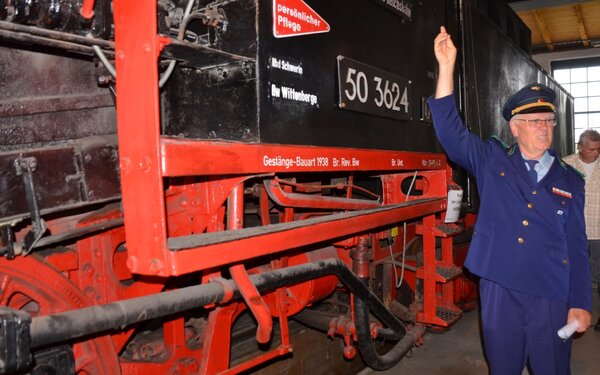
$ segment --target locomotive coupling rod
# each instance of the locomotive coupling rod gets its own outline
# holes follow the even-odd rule
[[[99,333],[121,329],[135,323],[167,316],[210,304],[216,304],[224,299],[224,284],[233,291],[234,298],[240,298],[241,294],[232,280],[225,280],[220,283],[209,283],[136,298],[33,318],[29,326],[30,349],[40,348]],[[404,326],[348,267],[344,262],[338,259],[330,259],[321,261],[294,266],[250,276],[251,281],[261,293],[290,285],[333,274],[377,317],[400,337],[408,337]],[[16,334],[4,334],[1,338],[0,347],[11,347]],[[5,352],[0,352],[0,361],[7,359],[2,357]],[[29,340],[19,340],[20,345]],[[7,307],[2,310],[12,310]]]
[[[79,35],[32,26],[13,23],[6,21],[0,21],[0,30],[4,30],[15,34],[19,34],[24,37],[33,36],[41,37],[40,41],[46,41],[51,40],[72,43],[73,45],[90,46],[97,45],[105,49],[114,50],[114,42],[102,39],[86,36]]]

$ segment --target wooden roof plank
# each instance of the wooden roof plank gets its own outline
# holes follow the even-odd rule
[[[533,13],[537,24],[540,31],[542,35],[543,39],[547,46],[549,51],[553,51],[554,49],[552,38],[551,38],[546,26],[545,22],[541,13],[539,10],[533,10]]]
[[[585,26],[583,22],[583,18],[580,5],[576,4],[572,6],[575,13],[577,20],[577,24],[580,36],[583,42],[583,44],[585,48],[589,48],[590,46],[588,35]]]

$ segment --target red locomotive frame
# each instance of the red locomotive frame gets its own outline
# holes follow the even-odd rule
[[[168,139],[159,135],[158,78],[156,58],[167,41],[156,35],[156,11],[154,4],[125,1],[115,1],[117,75],[118,107],[125,109],[118,111],[119,145],[121,160],[123,203],[129,267],[132,272],[151,275],[169,276],[238,263],[241,268],[236,281],[242,290],[246,289],[245,299],[260,298],[251,285],[242,286],[247,279],[241,261],[314,243],[347,237],[415,218],[424,218],[417,231],[423,236],[424,265],[415,275],[424,280],[424,305],[418,319],[422,323],[444,325],[449,324],[437,316],[437,310],[442,306],[459,316],[461,311],[453,305],[454,297],[453,284],[439,274],[435,267],[453,268],[452,239],[441,231],[436,216],[445,210],[450,171],[442,154],[431,154],[270,145],[256,145]],[[215,212],[228,198],[240,205],[240,186],[245,179],[261,174],[330,172],[379,171],[391,188],[407,176],[405,171],[416,171],[424,177],[428,186],[421,202],[413,198],[408,201],[413,204],[403,204],[405,196],[392,188],[385,189],[382,209],[366,210],[351,216],[345,215],[292,228],[284,223],[276,229],[266,227],[259,233],[240,233],[225,241],[215,235],[214,240],[202,241],[203,235],[197,235],[198,245],[190,238],[185,250],[171,251],[167,235],[167,214],[164,208],[163,178],[183,176],[225,176],[211,181],[207,189],[215,188],[224,192],[212,207],[204,207],[206,212]],[[329,164],[311,168],[265,165],[264,158],[274,154],[283,159],[307,159],[324,158]],[[236,373],[278,355],[287,354],[291,345],[282,328],[282,344],[278,349],[228,372]],[[200,365],[209,372],[227,370],[227,360],[203,355],[210,363]],[[270,320],[269,314],[260,303],[254,312],[259,323]],[[435,236],[442,237],[442,260],[435,259]],[[350,163],[334,165],[333,160],[359,160],[359,167]],[[313,202],[313,208],[327,208],[332,201]],[[435,288],[438,283],[444,283],[440,299]],[[228,344],[214,351],[221,354],[227,351]],[[243,207],[235,206],[228,209],[243,213]],[[241,221],[239,217],[228,219],[233,223]],[[279,311],[279,317],[285,317],[285,311]],[[154,202],[146,206],[139,202]],[[218,342],[213,338],[211,348]]]

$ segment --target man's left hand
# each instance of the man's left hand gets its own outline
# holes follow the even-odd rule
[[[579,323],[579,328],[578,326],[577,332],[585,332],[589,327],[591,323],[591,319],[592,317],[590,312],[586,310],[577,308],[571,308],[568,313],[567,324],[576,319]]]

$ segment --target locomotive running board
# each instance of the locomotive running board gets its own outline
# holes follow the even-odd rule
[[[415,200],[403,203],[356,211],[339,213],[297,221],[230,231],[215,232],[168,239],[170,269],[171,275],[179,275],[213,267],[220,266],[325,241],[340,240],[355,234],[397,224],[407,220],[434,214],[446,209],[446,197]]]

